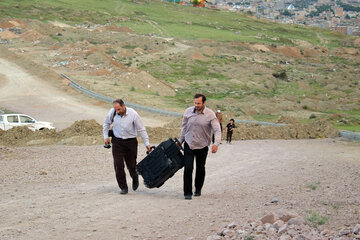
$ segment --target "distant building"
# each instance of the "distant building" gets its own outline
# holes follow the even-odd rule
[[[294,5],[292,4],[290,4],[287,8],[287,10],[292,11],[296,10],[295,9]]]
[[[339,18],[332,18],[332,23],[336,25],[339,25],[341,23],[341,19]]]
[[[337,26],[332,29],[338,32],[340,32],[346,35],[348,32],[348,27],[344,26]]]
[[[303,21],[305,20],[306,12],[307,11],[299,11],[295,12],[295,19],[298,21]]]
[[[324,29],[329,28],[330,28],[331,24],[330,22],[326,21],[322,22],[321,21],[318,25],[319,28],[326,28]]]
[[[274,18],[275,18],[280,15],[280,12],[279,11],[275,11],[273,14]]]
[[[321,5],[330,4],[331,2],[331,0],[319,0],[317,4],[317,5]]]
[[[335,7],[334,12],[335,12],[335,16],[339,17],[343,17],[344,15],[344,13],[343,8],[339,7]]]

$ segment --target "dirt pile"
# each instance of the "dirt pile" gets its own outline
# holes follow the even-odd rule
[[[92,71],[90,74],[90,75],[95,76],[105,76],[103,75],[107,76],[112,74],[112,72],[106,69],[97,69],[99,70]]]
[[[281,116],[280,118],[276,120],[276,123],[280,123],[293,124],[300,124],[300,123],[296,118],[287,116]]]
[[[16,127],[6,131],[0,130],[0,146],[15,146],[44,145],[55,145],[59,144],[72,145],[90,145],[103,143],[102,132],[102,126],[94,120],[82,120],[76,122],[69,127],[59,132],[52,130],[32,131],[25,127]],[[303,139],[330,138],[339,137],[339,132],[331,124],[323,120],[307,124],[296,123],[293,119],[287,118],[287,122],[294,121],[293,125],[288,123],[285,127],[264,126],[255,124],[237,124],[232,137],[233,140],[271,139]],[[165,127],[146,127],[151,143],[159,143],[169,138],[180,137],[181,126],[175,124],[170,124]],[[226,139],[226,132],[223,130],[223,140]]]
[[[161,96],[175,96],[175,92],[174,89],[165,82],[160,81],[148,73],[143,71],[136,73],[126,72],[120,75],[119,77],[124,85],[131,86],[135,86],[138,88],[143,90],[156,92]]]
[[[303,53],[305,58],[306,57],[314,57],[319,55],[320,53],[321,55],[321,51],[317,49],[313,48],[306,48],[308,49],[304,49]]]
[[[102,135],[102,126],[93,119],[91,120],[85,120],[77,121],[69,127],[63,130],[58,133],[61,137],[82,136],[97,136]]]
[[[0,39],[10,39],[19,38],[17,37],[19,36],[14,33],[10,31],[6,30],[2,32],[0,32]]]
[[[249,45],[249,47],[250,49],[255,51],[266,52],[270,51],[268,47],[264,45],[259,44],[255,44],[253,45]]]
[[[22,38],[28,41],[34,41],[46,38],[47,37],[41,34],[35,30],[29,30],[27,31],[22,34],[21,35]]]
[[[339,131],[336,129],[329,123],[323,120],[311,123],[305,125],[300,123],[294,123],[288,124],[284,127],[268,126],[263,126],[255,124],[237,125],[237,128],[235,128],[232,139],[235,140],[240,140],[263,139],[305,139],[328,138],[333,138],[339,136]]]
[[[0,28],[5,29],[17,27],[22,28],[26,27],[26,25],[22,20],[16,19],[11,19],[13,20],[5,21],[0,23]]]
[[[207,58],[200,53],[197,52],[192,55],[192,59],[201,60],[203,60]]]
[[[33,131],[26,127],[15,127],[5,131],[4,131],[0,129],[0,145],[13,147],[20,146],[27,146],[29,141],[34,140],[38,140],[39,144],[44,142],[39,140],[51,139],[55,139],[57,136],[56,130],[47,130],[47,129],[40,131]],[[54,144],[54,140],[47,143],[50,144]]]
[[[284,46],[282,47],[277,48],[273,47],[269,47],[269,49],[273,52],[283,54],[285,56],[295,58],[301,58],[303,57],[299,48],[295,47]]]
[[[10,129],[6,131],[0,130],[0,145],[12,147],[26,146],[41,145],[55,145],[59,144],[74,145],[85,145],[100,144],[103,142],[102,135],[102,126],[94,120],[80,120],[82,121],[77,121],[69,127],[57,133],[55,130],[49,130],[33,131],[25,127],[15,127]]]

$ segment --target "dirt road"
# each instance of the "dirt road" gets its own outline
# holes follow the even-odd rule
[[[98,102],[87,97],[83,96],[75,91],[64,91],[50,84],[54,81],[47,81],[36,77],[30,73],[27,72],[17,65],[3,58],[0,58],[0,106],[13,111],[30,115],[38,120],[53,122],[56,129],[62,129],[67,127],[77,120],[84,120],[95,119],[101,124],[112,105]],[[142,116],[144,123],[148,126],[162,126],[164,122],[158,118]],[[36,64],[32,70],[36,72]]]
[[[266,213],[278,209],[289,209],[302,215],[308,210],[315,211],[329,219],[324,228],[336,230],[345,225],[350,226],[360,222],[360,190],[359,186],[360,148],[358,144],[329,139],[319,140],[266,140],[242,141],[221,145],[218,153],[209,155],[207,162],[207,174],[202,196],[189,201],[182,197],[182,169],[159,189],[147,189],[141,184],[137,192],[130,191],[128,195],[120,195],[115,178],[110,151],[100,146],[52,146],[27,148],[1,149],[0,168],[0,239],[170,239],[206,239],[207,236],[215,234],[222,224],[232,222],[245,223],[249,220],[257,220]],[[139,146],[140,159],[144,158],[144,146]],[[279,199],[278,203],[269,203],[274,196]],[[310,190],[310,185],[316,185],[316,189]]]

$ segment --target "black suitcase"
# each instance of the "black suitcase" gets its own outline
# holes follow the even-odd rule
[[[159,144],[156,148],[152,147],[154,150],[149,153],[144,159],[137,164],[136,169],[137,173],[143,177],[144,181],[144,185],[149,188],[160,187],[180,169],[184,166],[184,157],[181,151],[181,144],[177,145],[178,140],[170,138],[169,139]]]

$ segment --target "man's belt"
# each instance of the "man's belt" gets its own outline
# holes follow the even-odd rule
[[[122,141],[129,141],[136,140],[136,138],[131,138],[123,139],[125,138],[120,138],[114,137]]]

